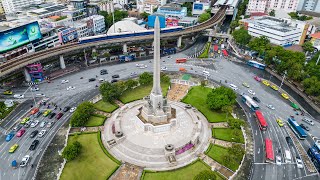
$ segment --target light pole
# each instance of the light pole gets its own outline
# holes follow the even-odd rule
[[[282,86],[286,75],[287,73],[287,71],[285,71],[283,76],[281,84],[279,88],[280,90]]]
[[[272,76],[271,74],[269,80],[270,81],[272,77]]]
[[[320,53],[316,62],[316,64],[317,66],[320,59]]]

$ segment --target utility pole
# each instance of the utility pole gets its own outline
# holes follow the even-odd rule
[[[320,59],[320,53],[316,62],[316,64],[317,66]]]
[[[283,76],[281,84],[279,89],[281,89],[282,86],[286,75],[287,73],[287,71],[285,71]]]

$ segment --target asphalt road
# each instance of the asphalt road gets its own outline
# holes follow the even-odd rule
[[[231,82],[239,87],[238,93],[247,92],[248,88],[243,87],[241,84],[246,81],[262,102],[259,105],[269,124],[269,128],[265,133],[261,133],[251,112],[247,111],[249,117],[249,121],[252,126],[254,136],[255,146],[253,179],[294,179],[300,177],[305,177],[308,172],[304,169],[297,169],[295,163],[285,164],[278,166],[274,164],[265,164],[264,138],[269,137],[273,142],[273,146],[275,154],[279,148],[283,153],[285,149],[289,149],[293,157],[295,157],[297,153],[296,149],[287,145],[285,138],[288,135],[285,129],[279,127],[275,120],[277,118],[284,120],[294,113],[288,102],[271,89],[257,82],[253,79],[254,73],[248,68],[237,65],[220,57],[214,61],[208,61],[202,62],[190,60],[187,64],[175,64],[175,58],[187,56],[183,53],[179,53],[171,56],[172,58],[163,57],[161,63],[162,67],[167,67],[169,71],[178,71],[180,67],[185,67],[190,74],[201,75],[203,70],[210,71],[209,79],[218,82],[222,81],[222,84],[228,86]],[[98,92],[95,86],[99,84],[99,81],[92,82],[88,82],[89,78],[97,77],[110,81],[112,75],[119,74],[121,79],[131,78],[130,73],[135,72],[139,74],[143,72],[152,70],[152,64],[148,60],[138,62],[147,65],[147,68],[141,69],[135,66],[137,62],[133,62],[95,68],[76,73],[63,78],[56,79],[51,84],[40,84],[40,92],[51,98],[50,102],[56,102],[60,107],[69,106],[73,106],[79,103],[84,99],[92,97]],[[0,169],[1,173],[0,179],[16,179],[19,177],[28,179],[33,175],[34,171],[29,171],[30,167],[13,170],[10,166],[13,159],[20,161],[23,156],[27,154],[32,156],[31,162],[36,164],[44,149],[51,139],[56,131],[61,125],[63,121],[66,121],[70,113],[68,113],[59,120],[44,138],[40,138],[41,145],[33,152],[29,152],[28,148],[33,140],[28,137],[32,128],[28,129],[26,134],[21,138],[14,137],[9,143],[1,142],[0,148],[1,155],[0,159],[5,165],[4,169]],[[316,121],[314,126],[309,132],[319,137],[319,130],[320,124]],[[6,151],[15,143],[19,143],[20,146],[15,153],[10,154]],[[301,142],[305,148],[308,148],[312,143],[310,139]],[[109,74],[101,76],[99,73],[101,69],[107,69]],[[267,104],[272,104],[277,110],[271,110],[266,107]],[[64,84],[60,83],[62,79],[66,79],[71,82]],[[76,89],[67,91],[68,86],[74,86]],[[27,92],[25,96],[28,98],[32,97],[31,93]],[[40,117],[41,121],[48,118]],[[5,137],[1,137],[2,142]],[[300,121],[300,117],[296,119]],[[295,162],[295,158],[291,161]]]

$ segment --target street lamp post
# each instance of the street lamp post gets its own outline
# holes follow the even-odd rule
[[[320,53],[316,62],[316,64],[317,66],[320,59]]]
[[[287,71],[285,71],[283,76],[281,84],[279,88],[280,90],[282,86],[286,75],[287,73]]]

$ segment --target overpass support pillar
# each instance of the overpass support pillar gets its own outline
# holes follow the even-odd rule
[[[65,69],[66,68],[64,59],[63,55],[60,55],[60,65],[61,69]]]
[[[126,54],[127,54],[127,44],[125,42],[123,45],[123,53]]]
[[[29,82],[31,81],[31,77],[29,73],[28,72],[27,68],[25,66],[23,69],[23,73],[26,81]]]
[[[177,47],[181,47],[182,43],[182,36],[180,36],[177,41]]]

